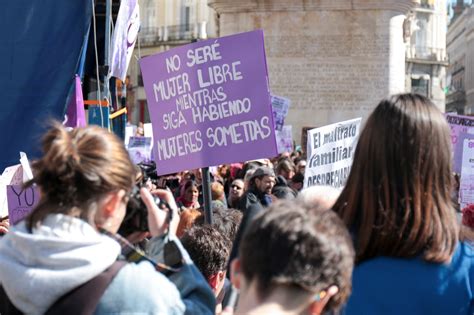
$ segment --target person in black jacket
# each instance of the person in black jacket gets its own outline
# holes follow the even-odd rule
[[[259,167],[254,173],[251,177],[249,181],[248,189],[245,193],[240,200],[238,208],[245,214],[250,210],[256,209],[257,210],[270,205],[272,199],[271,197],[271,193],[276,181],[275,174],[273,170],[267,167]]]
[[[237,255],[241,239],[247,227],[256,215],[261,212],[264,208],[269,206],[272,201],[272,197],[271,193],[276,181],[274,170],[267,167],[260,167],[255,170],[249,181],[248,189],[241,198],[239,204],[239,208],[243,213],[243,217],[233,244],[229,261],[232,261]]]

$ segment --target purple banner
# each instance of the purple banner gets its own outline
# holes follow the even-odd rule
[[[8,205],[9,221],[11,225],[13,225],[20,221],[30,213],[32,209],[36,206],[39,201],[40,197],[38,189],[34,186],[24,189],[23,189],[21,185],[7,185],[7,199]]]
[[[461,134],[474,133],[474,117],[464,116],[453,114],[445,114],[445,116],[451,129],[451,135],[454,155],[453,168],[454,172],[461,174],[462,160],[463,140],[469,137],[463,134],[461,140]]]
[[[84,102],[80,78],[77,74],[75,77],[75,86],[74,91],[70,98],[66,114],[67,114],[67,120],[65,125],[72,128],[80,127],[84,127],[87,125],[85,115]]]
[[[140,63],[153,129],[154,140],[153,151],[159,175],[172,173],[184,170],[275,156],[277,152],[269,90],[263,38],[263,32],[260,30],[194,43],[141,59]]]

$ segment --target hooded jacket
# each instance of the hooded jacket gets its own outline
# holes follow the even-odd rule
[[[51,214],[31,233],[27,230],[24,222],[18,223],[0,242],[0,282],[12,303],[25,314],[43,314],[63,295],[100,274],[116,260],[120,253],[120,245],[113,239],[96,231],[91,225],[82,220],[61,214]],[[158,314],[213,314],[215,304],[212,292],[203,278],[194,266],[178,240],[185,262],[183,269],[169,279],[157,272],[149,262],[131,263],[122,268],[111,283],[102,297],[96,309],[96,314],[113,313],[117,314],[135,312]],[[160,238],[154,238],[151,242],[153,254],[158,257],[162,247]]]

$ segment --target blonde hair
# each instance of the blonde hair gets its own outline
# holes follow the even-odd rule
[[[49,213],[59,213],[77,216],[84,219],[93,225],[93,220],[98,201],[108,193],[120,190],[130,191],[134,181],[135,169],[121,140],[116,136],[105,129],[95,126],[74,129],[68,132],[59,122],[54,122],[51,129],[45,135],[42,142],[43,156],[33,164],[34,178],[27,186],[37,184],[41,190],[42,196],[39,203],[26,220],[27,227],[31,230],[45,218]]]

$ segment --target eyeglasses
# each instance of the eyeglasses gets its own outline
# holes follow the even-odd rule
[[[237,188],[235,189],[239,190],[244,188],[236,185],[231,185],[231,188]]]

